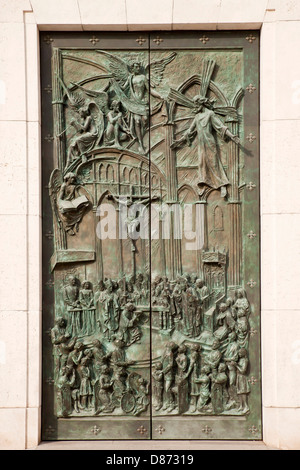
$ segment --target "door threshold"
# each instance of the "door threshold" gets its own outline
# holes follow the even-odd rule
[[[123,450],[132,450],[136,451],[143,450],[168,450],[172,451],[185,450],[195,451],[200,450],[278,450],[268,446],[262,441],[228,441],[196,440],[189,441],[173,440],[172,441],[166,440],[156,440],[140,441],[132,440],[128,441],[123,441],[43,441],[36,447],[28,450],[109,450],[117,452]]]

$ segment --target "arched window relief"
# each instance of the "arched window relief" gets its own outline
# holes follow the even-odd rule
[[[122,174],[123,172],[123,181],[125,182],[129,182],[129,171],[127,167],[124,167]]]
[[[105,170],[106,166],[101,163],[99,166],[99,180],[102,181],[106,179],[106,174]]]
[[[106,171],[106,180],[109,181],[114,181],[114,170],[112,166],[110,165],[108,165]]]

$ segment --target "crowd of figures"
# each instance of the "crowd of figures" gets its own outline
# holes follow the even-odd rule
[[[175,281],[171,281],[166,277],[157,276],[152,283],[152,297],[151,302],[154,312],[156,309],[159,313],[159,328],[162,330],[170,330],[174,329],[184,334],[189,337],[195,337],[199,336],[203,322],[203,315],[205,310],[209,304],[209,291],[203,280],[198,278],[196,274],[193,275],[185,274],[177,277]]]
[[[63,291],[63,296],[66,309],[66,314],[68,321],[68,331],[71,335],[80,337],[93,335],[102,332],[106,340],[110,342],[115,338],[116,334],[121,335],[127,346],[138,340],[141,334],[138,325],[141,319],[141,310],[136,307],[140,305],[147,305],[149,302],[149,283],[144,274],[138,274],[134,281],[131,277],[128,281],[124,278],[117,280],[108,279],[100,282],[95,293],[91,282],[85,280],[80,284],[79,280],[74,276],[70,277],[68,285],[64,286]]]
[[[140,374],[128,371],[128,367],[135,362],[126,359],[125,343],[119,338],[114,339],[114,350],[107,353],[102,343],[97,338],[88,344],[84,344],[76,337],[72,337],[67,331],[67,321],[61,317],[56,320],[55,326],[51,329],[51,338],[53,347],[57,404],[57,417],[67,417],[75,413],[99,415],[101,413],[108,413],[119,412],[137,415],[146,410],[149,403],[149,383]]]
[[[176,413],[181,414],[187,412],[217,414],[233,411],[238,414],[248,413],[247,397],[250,391],[248,379],[249,365],[248,351],[250,306],[244,289],[237,289],[234,296],[215,305],[212,344],[202,346],[203,318],[209,304],[210,293],[202,280],[192,275],[182,275],[172,282],[165,276],[157,276],[151,284],[147,275],[140,273],[135,278],[107,279],[100,282],[94,294],[91,282],[85,280],[80,284],[76,276],[71,276],[68,285],[64,286],[63,295],[65,306],[64,317],[59,317],[51,331],[55,368],[55,383],[57,388],[58,414],[64,416],[82,412],[92,414],[120,412],[138,414],[147,409],[149,402],[149,381],[128,369],[132,362],[126,359],[126,348],[135,343],[139,343],[142,336],[142,325],[149,322],[149,303],[151,298],[153,313],[157,318],[160,331],[167,330],[170,336],[163,353],[153,364],[152,382],[155,407],[156,412]],[[182,341],[177,344],[170,338],[175,331],[181,334]],[[106,349],[110,343],[112,351],[107,354]]]
[[[100,282],[95,293],[91,281],[84,280],[81,284],[76,277],[71,276],[68,285],[64,286],[63,295],[68,323],[68,332],[74,336],[89,336],[101,331],[107,341],[112,341],[117,333],[122,333],[125,344],[129,345],[139,340],[141,336],[139,325],[143,319],[143,309],[149,311],[150,296],[151,292],[151,305],[158,318],[159,327],[162,331],[175,329],[190,337],[195,337],[199,336],[203,322],[203,314],[208,305],[210,294],[203,281],[195,275],[180,275],[175,281],[171,281],[165,276],[156,276],[150,285],[149,277],[145,274],[139,273],[136,278],[106,279]]]
[[[188,346],[184,344],[178,345],[172,341],[168,342],[161,358],[153,365],[153,397],[156,411],[171,413],[174,409],[177,414],[188,413],[220,414],[227,411],[245,415],[249,410],[247,397],[250,392],[250,388],[247,375],[248,371],[249,361],[247,349],[239,346],[235,330],[229,334],[227,349],[222,354],[220,350],[220,341],[216,338],[213,343],[211,351],[205,354],[201,354],[201,346],[195,343]]]
[[[217,307],[215,317],[216,327],[212,336],[213,340],[210,348],[204,348],[197,342],[183,343],[179,345],[172,341],[168,342],[162,355],[153,365],[153,394],[156,412],[175,412],[181,414],[185,412],[197,413],[220,414],[224,412],[240,414],[244,414],[249,411],[248,396],[250,389],[248,376],[249,372],[249,362],[248,351],[250,327],[249,323],[250,307],[244,289],[238,289],[235,293],[234,299],[228,299]]]

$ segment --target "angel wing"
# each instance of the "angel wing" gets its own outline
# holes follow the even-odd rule
[[[120,58],[105,51],[99,50],[95,51],[97,52],[104,55],[108,61],[109,67],[109,69],[115,79],[119,82],[121,82],[122,85],[125,84],[128,78],[130,73],[129,71],[128,64]]]
[[[68,88],[67,87],[61,78],[56,74],[59,81],[69,100],[70,104],[70,105],[73,109],[77,110],[82,107],[85,106],[86,102],[85,99],[78,95],[77,93],[73,92]]]
[[[95,123],[97,130],[97,135],[98,133],[97,139],[95,143],[95,145],[99,145],[103,135],[105,126],[104,118],[104,114],[98,106],[94,101],[91,101],[88,106],[91,115]]]
[[[89,97],[94,98],[94,105],[96,101],[98,103],[97,104],[102,112],[106,115],[109,111],[109,107],[108,102],[109,100],[108,93],[104,91],[101,91],[89,90],[78,84],[73,82],[71,82],[73,86],[79,88],[85,95]]]
[[[63,182],[63,178],[61,172],[58,168],[57,168],[53,170],[50,176],[48,188],[50,197],[55,197],[60,190],[61,186]]]
[[[50,199],[53,213],[54,213],[59,224],[61,224],[61,223],[58,211],[57,201],[59,197],[60,190],[63,183],[63,177],[61,171],[57,168],[56,168],[51,173],[48,186]]]
[[[164,71],[166,67],[170,62],[174,60],[176,56],[176,52],[172,52],[171,54],[164,58],[156,61],[150,62],[151,63],[146,66],[146,73],[150,78],[150,85],[154,88],[160,84],[162,80]]]

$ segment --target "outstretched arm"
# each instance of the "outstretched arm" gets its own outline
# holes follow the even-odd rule
[[[212,111],[211,117],[211,121],[212,125],[216,132],[221,133],[223,139],[225,135],[226,136],[228,137],[237,144],[239,144],[240,140],[237,135],[233,135],[229,130],[227,126],[225,126],[219,117],[213,112]]]
[[[124,201],[122,201],[122,199],[117,197],[112,194],[109,194],[105,197],[107,197],[107,199],[111,200],[111,199],[115,201],[116,203],[126,205],[126,202]]]
[[[150,92],[152,96],[161,100],[165,100],[164,99],[155,89],[152,89],[154,88],[150,86]]]
[[[174,141],[172,145],[171,143],[171,149],[179,147],[181,144],[186,142],[189,146],[191,144],[191,140],[190,139],[191,135],[195,132],[196,128],[196,122],[194,118],[189,128],[185,131],[183,135],[178,141]]]
[[[240,142],[240,140],[238,136],[236,135],[234,135],[227,129],[225,133],[225,135],[227,135],[231,140],[237,144],[241,143]]]

